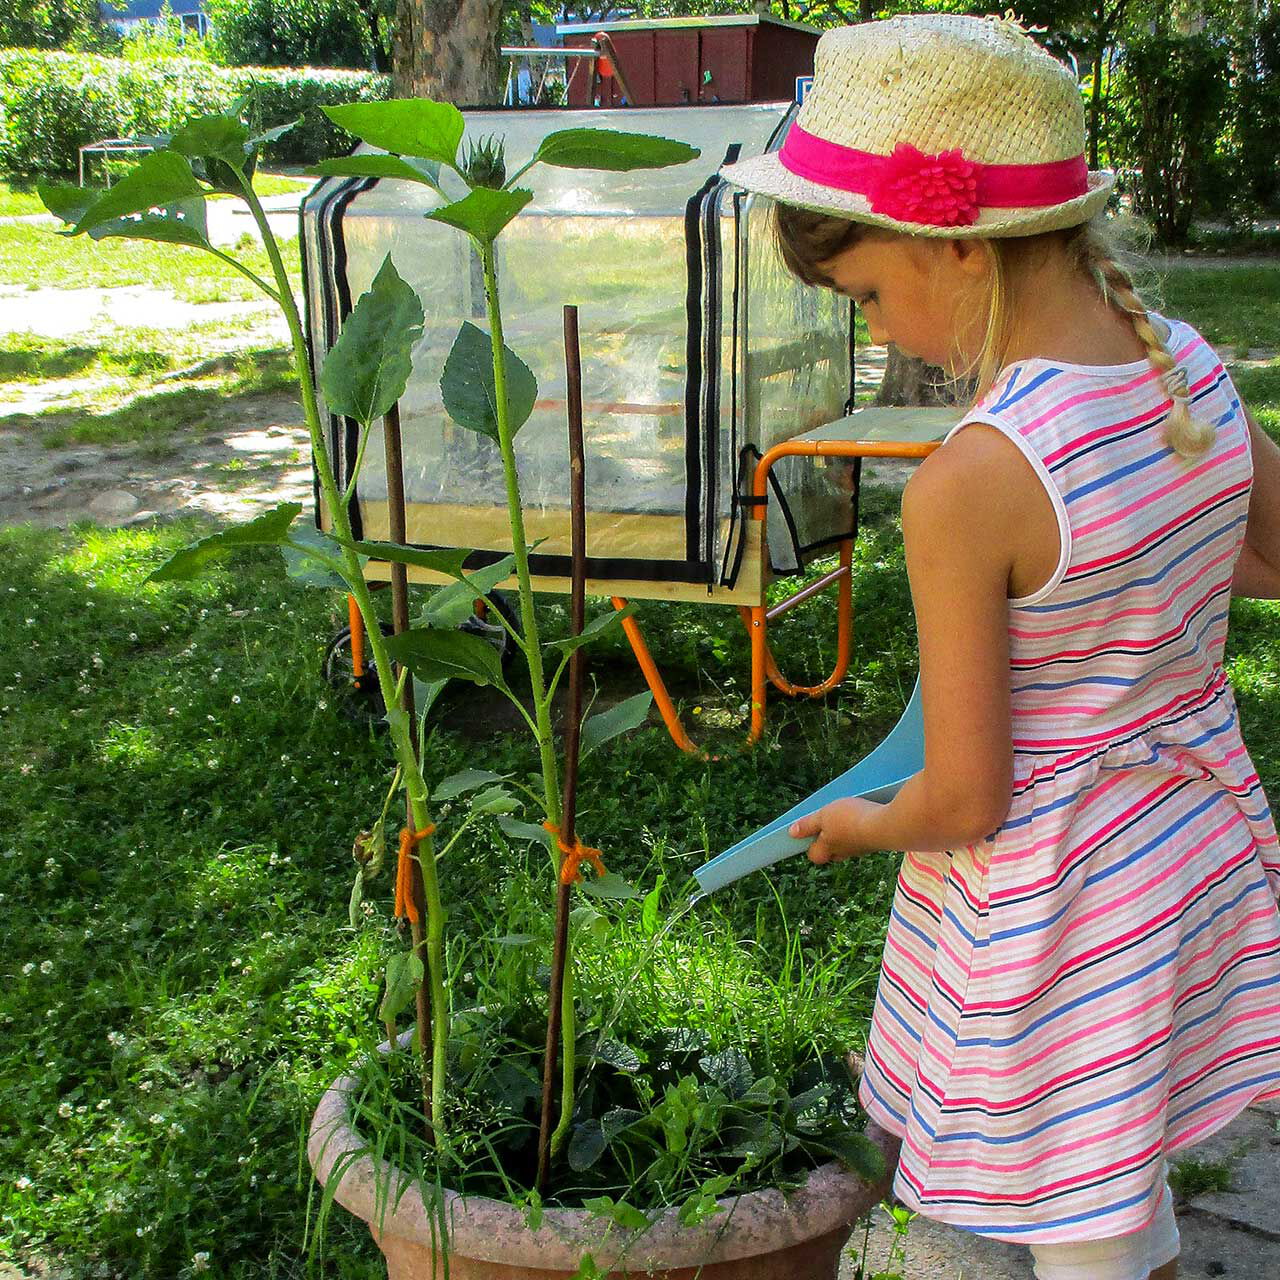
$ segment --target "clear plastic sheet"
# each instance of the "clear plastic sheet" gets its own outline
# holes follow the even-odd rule
[[[467,113],[467,136],[505,136],[508,173],[524,163],[547,132],[568,127],[610,127],[677,138],[700,148],[698,160],[664,170],[611,173],[536,166],[525,178],[535,197],[497,242],[506,344],[534,370],[539,386],[537,405],[517,438],[517,458],[530,538],[544,558],[569,554],[563,304],[579,306],[587,460],[588,550],[597,576],[719,582],[728,551],[743,450],[840,416],[848,393],[848,308],[794,282],[781,268],[762,205],[744,203],[713,176],[735,143],[744,157],[776,144],[789,103],[619,111],[516,111]],[[496,444],[449,421],[442,404],[438,379],[459,327],[467,319],[488,330],[479,261],[466,236],[422,217],[439,201],[426,187],[394,180],[373,183],[331,179],[315,188],[303,206],[310,338],[317,369],[346,309],[367,288],[387,252],[423,301],[427,321],[401,407],[409,539],[415,543],[509,550],[502,470]],[[789,517],[776,520],[785,542],[789,529],[834,531],[817,470],[807,462],[787,471]],[[387,535],[387,490],[383,454],[374,442],[356,490],[365,535]],[[335,419],[330,430],[339,457],[350,459],[350,431]],[[780,544],[775,563],[795,568],[795,549]],[[690,314],[699,316],[691,344]]]

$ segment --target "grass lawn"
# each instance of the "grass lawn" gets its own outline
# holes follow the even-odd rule
[[[266,299],[255,285],[219,259],[199,249],[116,239],[94,241],[85,236],[71,238],[56,234],[47,226],[20,224],[0,225],[0,285],[28,288],[105,288],[139,285],[171,290],[181,300],[194,303]],[[271,266],[260,243],[236,252],[237,257],[262,278],[270,280]],[[295,293],[300,293],[300,268],[296,238],[282,243],[282,253],[294,276]]]
[[[352,837],[379,813],[390,755],[384,736],[347,720],[319,674],[320,653],[345,614],[340,597],[296,584],[270,553],[245,553],[195,584],[145,586],[146,572],[196,530],[186,525],[105,532],[86,525],[71,531],[0,530],[0,974],[0,1257],[59,1259],[73,1279],[186,1280],[201,1272],[237,1280],[289,1280],[307,1273],[307,1206],[315,1207],[299,1136],[323,1085],[362,1052],[378,1031],[379,970],[395,943],[386,878],[353,929],[347,919]],[[648,890],[662,873],[661,918],[678,916],[690,869],[831,776],[880,737],[901,709],[914,677],[914,637],[893,494],[870,492],[855,568],[857,631],[851,676],[825,704],[773,702],[767,742],[748,754],[725,729],[712,763],[681,756],[656,726],[619,740],[584,765],[581,824],[614,869]],[[800,861],[746,881],[673,924],[656,948],[661,992],[637,991],[670,1021],[690,1020],[729,1040],[740,1022],[784,1018],[829,1047],[859,1043],[873,994],[896,862],[886,854],[816,872]],[[473,995],[506,960],[473,945],[498,917],[515,933],[547,936],[545,859],[486,826],[442,865],[460,993]],[[733,611],[645,605],[650,640],[700,734],[745,702],[747,641]],[[1270,794],[1280,797],[1280,605],[1235,602],[1229,660],[1247,740]],[[467,687],[440,704],[424,749],[428,778],[475,766],[525,777],[537,764],[500,702]],[[1264,345],[1266,326],[1280,329],[1280,294],[1272,293],[1257,334],[1236,327],[1217,271],[1178,273],[1186,304],[1166,304],[1219,340]],[[791,678],[819,678],[831,663],[833,639],[828,600],[818,597],[787,614],[777,644]],[[635,915],[604,907],[606,923],[581,946],[588,996],[617,981],[609,967],[637,948]],[[337,1213],[315,1274],[361,1280],[381,1274],[368,1234]],[[637,691],[641,680],[617,638],[592,655],[593,670],[610,696]],[[1240,375],[1240,391],[1273,429],[1280,429],[1280,365]],[[63,350],[23,355],[13,349],[8,377],[47,376],[82,359]],[[805,980],[781,992],[775,979],[791,955],[803,961]],[[564,632],[563,602],[542,606],[550,635]],[[93,361],[147,375],[126,351]]]
[[[22,216],[47,212],[32,182],[11,179],[7,181],[0,181],[0,217]],[[314,183],[313,179],[292,177],[267,173],[255,174],[253,185],[255,192],[261,197],[289,194],[307,191]],[[214,199],[235,198],[230,196],[218,195]]]

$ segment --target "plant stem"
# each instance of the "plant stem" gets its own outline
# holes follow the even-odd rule
[[[342,553],[342,574],[360,611],[384,703],[397,760],[403,775],[413,824],[420,831],[429,825],[428,793],[414,749],[413,736],[408,717],[398,710],[397,690],[379,619],[353,543],[348,511],[338,487],[322,429],[303,328],[280,251],[256,194],[246,181],[244,194],[261,234],[277,285],[279,301],[288,324],[302,402],[323,499]],[[449,1016],[444,987],[443,918],[433,843],[428,839],[420,859],[426,919],[424,968],[430,989],[432,1009],[430,1095],[426,1100],[430,1139],[437,1142],[443,1133],[443,1108]]]
[[[495,248],[492,241],[477,241],[483,272],[493,360],[498,441],[503,465],[528,667],[536,720],[536,731],[541,763],[545,805],[548,821],[558,828],[561,821],[559,779],[551,721],[550,697],[546,689],[541,644],[536,619],[520,488],[514,450],[514,431],[511,427]],[[566,1047],[563,1056],[561,1112],[552,1141],[552,1154],[558,1153],[569,1131],[573,1109],[576,1029],[570,946],[566,940],[566,970],[560,1004],[563,1043]],[[553,847],[550,859],[558,877],[560,858]]]

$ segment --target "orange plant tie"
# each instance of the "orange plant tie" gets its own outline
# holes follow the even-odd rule
[[[415,832],[406,827],[401,830],[400,834],[395,891],[394,916],[398,918],[408,918],[411,923],[418,923],[421,917],[412,890],[412,866],[414,851],[419,843],[432,835],[435,830],[434,824],[428,824],[424,829]]]
[[[591,864],[597,876],[605,875],[605,866],[601,849],[583,845],[576,837],[572,847],[566,844],[557,825],[545,820],[542,825],[555,837],[558,848],[564,856],[561,866],[559,878],[562,886],[583,881],[581,865],[585,861]]]

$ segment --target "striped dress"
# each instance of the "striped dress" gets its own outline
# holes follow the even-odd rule
[[[1011,809],[996,834],[968,848],[905,855],[892,910],[861,1091],[863,1106],[881,1127],[904,1138],[894,1191],[905,1204],[931,1218],[1001,1239],[1038,1243],[1104,1239],[1143,1228],[1156,1210],[1163,1157],[1220,1129],[1252,1101],[1280,1093],[1280,852],[1266,798],[1245,746],[1223,659],[1233,567],[1244,535],[1252,470],[1246,423],[1232,384],[1209,345],[1184,323],[1171,328],[1169,347],[1189,376],[1194,414],[1217,424],[1216,444],[1202,460],[1184,461],[1163,443],[1168,397],[1149,363],[1085,367],[1033,358],[1009,368],[964,421],[994,425],[1021,450],[1043,481],[1058,513],[1062,553],[1050,581],[1009,608],[1014,776]]]

